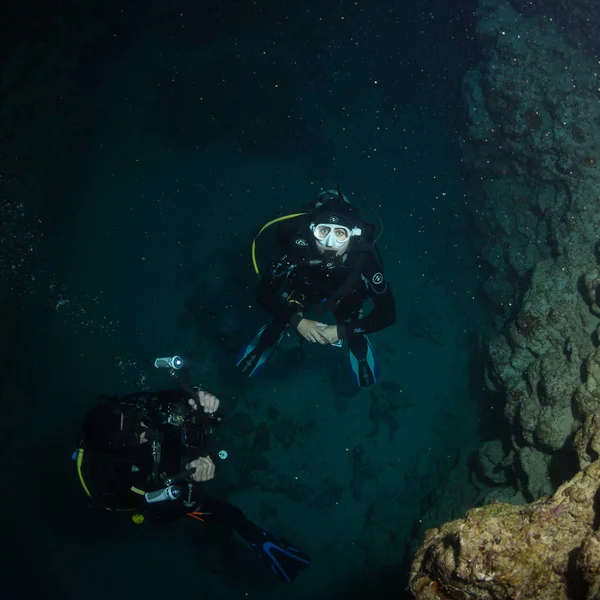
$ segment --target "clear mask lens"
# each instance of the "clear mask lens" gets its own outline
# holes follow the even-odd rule
[[[351,232],[348,228],[341,226],[334,226],[327,224],[318,224],[314,226],[313,232],[315,237],[321,245],[330,247],[343,246],[348,242],[351,236]]]

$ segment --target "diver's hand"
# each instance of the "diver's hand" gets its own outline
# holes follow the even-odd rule
[[[217,411],[220,404],[219,399],[214,395],[210,393],[200,390],[196,390],[197,398],[195,399],[189,399],[188,403],[194,410],[198,410],[202,407],[205,413],[213,413]]]
[[[306,340],[313,343],[328,344],[329,342],[325,336],[321,333],[327,326],[326,324],[307,319],[302,319],[297,326],[298,333]]]
[[[201,482],[208,481],[214,478],[215,466],[212,460],[209,456],[201,457],[192,461],[186,465],[186,469],[196,468],[195,472],[191,475],[191,479],[196,482]]]
[[[327,339],[329,344],[334,344],[339,341],[337,324],[336,325],[328,326],[323,327],[320,331],[321,335]]]
[[[147,443],[149,440],[145,431],[140,433],[139,442],[141,444]],[[140,426],[146,429],[148,429],[148,427],[144,422],[140,422]]]

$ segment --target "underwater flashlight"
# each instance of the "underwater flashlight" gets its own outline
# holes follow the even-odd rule
[[[182,357],[176,355],[172,357],[166,357],[156,358],[153,365],[157,368],[167,368],[179,370],[184,366],[184,361]]]
[[[144,495],[147,503],[154,503],[166,501],[171,500],[176,500],[180,495],[180,489],[177,487],[172,485],[170,486],[153,492],[149,492]]]

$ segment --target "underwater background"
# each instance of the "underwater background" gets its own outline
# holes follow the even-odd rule
[[[300,2],[71,2],[20,2],[3,9],[0,125],[2,144],[0,251],[1,449],[4,461],[3,532],[6,554],[1,568],[6,598],[119,598],[172,594],[208,598],[407,598],[408,564],[426,529],[460,515],[477,501],[486,486],[472,484],[472,457],[497,428],[498,408],[486,403],[480,344],[494,313],[479,291],[484,264],[476,250],[467,170],[461,159],[467,116],[462,79],[481,57],[473,35],[475,2]],[[105,513],[89,505],[71,459],[84,415],[100,396],[176,386],[165,372],[153,369],[154,357],[182,354],[192,361],[192,379],[219,396],[226,419],[213,443],[229,454],[205,489],[239,506],[253,521],[284,536],[311,555],[313,565],[290,587],[276,583],[239,538],[195,523],[133,524],[127,516]],[[252,238],[266,221],[307,204],[319,191],[339,186],[352,202],[383,220],[383,233],[378,245],[397,301],[396,325],[370,337],[381,368],[381,382],[370,390],[353,388],[346,349],[301,347],[291,336],[258,379],[241,382],[233,376],[236,354],[268,319],[253,300],[257,280],[249,257]],[[270,241],[266,232],[258,245],[263,261]]]

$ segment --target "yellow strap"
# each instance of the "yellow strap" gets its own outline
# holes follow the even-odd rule
[[[80,481],[87,495],[91,498],[91,494],[84,480],[81,469],[82,463],[83,461],[84,449],[79,447],[78,451],[76,464],[77,466],[77,470]]]
[[[256,236],[253,240],[252,244],[252,248],[251,252],[254,269],[257,275],[260,277],[260,273],[258,267],[256,259]]]
[[[77,458],[76,462],[78,475],[81,483],[88,497],[92,498],[91,494],[84,480],[81,467],[83,462],[84,450],[82,447],[77,450]],[[113,509],[106,507],[104,507],[106,510],[111,511],[115,510],[117,512],[129,512],[135,510],[134,508],[120,509]],[[144,495],[146,493],[144,491],[138,488],[132,486],[129,490],[133,492],[140,495]]]
[[[289,219],[294,218],[308,214],[311,212],[300,212],[296,213],[279,217],[268,222],[264,225],[262,227],[254,238],[252,244],[252,260],[255,272],[260,278],[260,274],[256,258],[256,242],[258,238],[263,232],[265,230],[272,225]]]

